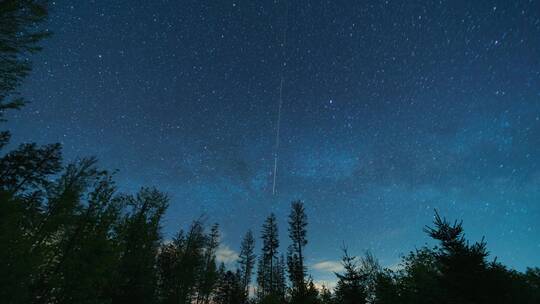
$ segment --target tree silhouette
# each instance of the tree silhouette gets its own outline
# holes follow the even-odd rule
[[[75,301],[83,303],[92,297],[105,297],[105,289],[112,281],[108,267],[114,266],[119,254],[115,240],[111,237],[120,218],[121,206],[119,202],[113,198],[116,188],[108,172],[97,169],[96,160],[89,158],[68,166],[62,176],[56,183],[49,185],[48,198],[48,203],[45,207],[46,212],[37,229],[37,238],[33,248],[55,258],[46,261],[40,268],[40,275],[34,282],[36,303],[47,303],[52,298],[65,302]],[[98,284],[92,280],[97,277],[101,277],[103,284]],[[80,272],[86,273],[81,279]]]
[[[287,294],[286,270],[285,257],[281,254],[278,260],[274,267],[274,288],[273,288],[275,296],[282,302],[286,302],[285,301]]]
[[[469,302],[478,302],[482,300],[483,295],[486,291],[479,288],[478,283],[485,281],[487,268],[486,258],[488,254],[484,240],[480,242],[469,245],[464,236],[462,222],[455,221],[452,225],[445,219],[441,218],[437,211],[435,212],[434,227],[426,227],[424,230],[433,238],[441,242],[441,246],[435,255],[439,268],[440,273],[439,280],[447,294],[442,300],[451,303],[456,301]]]
[[[117,282],[113,297],[113,303],[154,303],[157,295],[157,275],[155,265],[155,259],[161,242],[160,227],[160,222],[168,204],[168,198],[156,189],[142,188],[136,196],[127,195],[120,198],[122,202],[128,206],[129,212],[125,217],[120,227],[119,238],[122,253],[118,268]]]
[[[163,245],[158,256],[158,263],[161,301],[164,303],[193,303],[197,292],[196,288],[201,277],[201,271],[204,267],[206,259],[204,254],[207,237],[204,232],[202,221],[198,220],[193,222],[187,233],[180,231],[171,243]]]
[[[344,274],[336,273],[338,280],[335,292],[335,296],[337,303],[346,304],[359,304],[366,303],[366,293],[364,285],[365,276],[359,271],[356,261],[356,257],[350,256],[347,249],[343,247],[342,265],[344,269]]]
[[[42,50],[38,43],[50,34],[46,31],[42,30],[35,25],[44,21],[47,17],[47,8],[44,1],[24,0],[6,0],[0,2],[0,111],[0,121],[4,119],[5,111],[12,109],[18,109],[25,104],[22,97],[18,96],[16,89],[22,84],[23,79],[31,72],[31,62],[26,59],[29,54]],[[3,131],[0,137],[0,143],[3,143],[9,139],[9,133]]]
[[[258,294],[261,299],[267,296],[277,296],[278,291],[276,287],[277,280],[275,271],[278,260],[278,252],[279,242],[277,220],[273,213],[268,216],[263,225],[261,237],[263,241],[262,252],[259,259],[257,279],[258,283]]]
[[[217,285],[216,295],[214,299],[214,303],[219,304],[239,304],[243,303],[244,296],[243,293],[244,293],[239,273],[235,273],[229,270],[222,274]]]
[[[323,284],[319,293],[319,302],[322,304],[334,304],[335,302],[334,297],[330,289],[324,285]]]
[[[255,264],[256,255],[254,254],[255,244],[253,234],[250,229],[245,235],[241,243],[241,247],[239,255],[238,266],[240,275],[241,285],[243,292],[242,302],[246,304],[249,294],[249,290],[251,279],[252,274]]]
[[[215,257],[216,251],[219,245],[219,224],[214,224],[211,228],[210,234],[206,238],[205,246],[203,254],[203,261],[202,270],[201,268],[197,286],[197,304],[207,304],[209,301],[218,279],[217,267]]]
[[[292,303],[305,303],[306,291],[305,276],[307,271],[304,262],[303,250],[307,243],[307,216],[305,212],[304,206],[301,201],[294,201],[291,205],[291,211],[289,217],[289,236],[291,240],[291,244],[289,247],[287,258],[288,271],[290,280],[292,284],[291,289]]]

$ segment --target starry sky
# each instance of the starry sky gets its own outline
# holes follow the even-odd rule
[[[51,2],[47,28],[55,34],[44,43],[44,51],[34,57],[34,70],[21,91],[32,103],[10,117],[8,126],[13,132],[13,142],[63,143],[66,161],[95,154],[104,168],[118,169],[117,178],[121,191],[134,191],[145,185],[154,185],[171,195],[171,203],[163,225],[165,239],[203,213],[209,222],[220,222],[223,232],[222,258],[231,261],[247,228],[258,233],[265,216],[274,211],[280,220],[283,253],[286,249],[286,218],[291,200],[304,200],[310,221],[307,252],[310,272],[318,281],[331,281],[343,243],[356,255],[370,249],[384,266],[394,267],[402,254],[431,242],[421,229],[432,220],[434,207],[450,219],[463,219],[468,239],[478,240],[485,235],[492,256],[518,270],[540,264],[540,42],[540,3],[536,1],[350,1],[260,0],[216,1],[172,0],[150,1],[131,0],[61,1]],[[276,195],[272,195],[272,174],[281,71],[284,77],[281,128]],[[286,27],[287,39],[282,46],[282,33]]]

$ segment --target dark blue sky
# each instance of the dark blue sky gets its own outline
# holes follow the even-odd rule
[[[67,159],[96,154],[104,167],[120,169],[116,177],[122,189],[130,192],[144,185],[154,185],[169,193],[172,199],[164,227],[166,238],[204,212],[209,222],[221,222],[224,246],[237,251],[240,235],[250,228],[257,232],[263,220],[272,210],[281,218],[282,252],[286,251],[286,217],[291,199],[304,199],[310,220],[308,254],[315,280],[333,280],[330,270],[340,255],[339,247],[346,241],[351,252],[373,251],[387,267],[399,262],[399,256],[430,241],[420,229],[431,221],[434,207],[449,218],[463,218],[468,238],[478,240],[484,235],[493,256],[517,269],[540,264],[540,22],[539,1],[289,1],[289,16],[285,18],[285,0],[279,1],[55,1],[51,6],[49,28],[55,34],[35,58],[34,71],[22,91],[33,102],[9,120],[15,141],[63,142]],[[284,60],[280,34],[287,23],[286,62],[277,187],[278,195],[272,196],[272,166],[281,65]]]

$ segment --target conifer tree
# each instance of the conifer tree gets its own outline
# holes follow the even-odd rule
[[[222,270],[225,272],[221,274],[217,287],[216,294],[214,298],[214,303],[219,304],[241,304],[243,300],[243,292],[241,284],[241,279],[238,272],[226,271]]]
[[[321,304],[321,302],[319,299],[319,291],[315,285],[312,278],[310,276],[307,282],[305,294],[303,299],[303,303],[316,304]]]
[[[275,285],[273,289],[276,297],[283,303],[285,300],[287,293],[286,269],[285,257],[281,254],[274,267],[274,278]]]
[[[435,211],[434,227],[425,227],[424,231],[441,244],[439,250],[434,254],[438,263],[440,276],[439,280],[447,294],[442,297],[451,304],[452,301],[465,302],[469,301],[476,302],[481,301],[483,296],[482,293],[486,292],[479,283],[485,282],[487,273],[487,263],[486,259],[488,254],[484,240],[471,245],[465,240],[462,223],[455,221],[452,225]]]
[[[276,283],[275,270],[278,260],[278,249],[279,245],[277,219],[273,213],[264,221],[262,232],[263,247],[258,266],[258,273],[257,277],[258,281],[258,290],[259,296],[264,298],[269,295],[276,295]]]
[[[376,285],[376,281],[379,274],[382,270],[377,259],[370,251],[366,251],[364,256],[360,260],[359,270],[361,274],[364,278],[365,291],[367,295],[367,300],[370,304],[374,301],[376,290],[375,292]]]
[[[256,255],[254,254],[255,242],[253,235],[250,229],[242,239],[238,262],[238,268],[240,275],[241,281],[241,285],[243,292],[243,302],[247,301],[249,294],[249,290],[251,279],[252,274],[255,263]]]
[[[322,285],[320,292],[320,297],[319,295],[320,303],[323,304],[334,304],[334,299],[332,293],[326,285]]]
[[[261,255],[258,260],[257,263],[257,271],[256,278],[257,284],[256,293],[258,301],[261,301],[267,294],[269,289],[268,286],[268,280],[269,276],[267,272],[269,267],[266,264],[267,261],[261,257],[263,256]]]
[[[202,268],[200,270],[197,287],[197,304],[208,304],[212,292],[218,279],[217,267],[215,257],[216,259],[216,251],[219,245],[219,239],[220,237],[218,224],[214,224],[211,228],[210,234],[206,238]]]
[[[385,304],[398,303],[404,298],[401,297],[399,287],[400,287],[398,279],[393,271],[386,269],[378,273],[373,286],[375,290],[374,299],[372,299],[372,303],[377,304]]]
[[[347,250],[345,247],[343,250],[342,265],[344,269],[344,273],[342,274],[336,273],[338,280],[335,292],[335,296],[337,303],[344,304],[361,304],[366,303],[366,293],[364,285],[364,277],[359,270],[356,261],[356,257],[349,255]]]
[[[306,268],[304,262],[304,248],[307,244],[307,216],[305,212],[304,206],[301,201],[294,201],[291,205],[291,212],[289,216],[289,236],[291,240],[291,244],[288,250],[287,261],[289,277],[292,284],[292,291],[291,289],[293,303],[301,303],[305,293],[306,286],[305,282]]]

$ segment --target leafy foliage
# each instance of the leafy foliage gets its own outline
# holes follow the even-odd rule
[[[0,2],[0,115],[0,120],[4,118],[5,111],[12,109],[18,109],[24,105],[24,100],[18,96],[16,90],[31,70],[31,64],[27,57],[30,54],[40,50],[39,42],[50,34],[40,29],[37,25],[45,20],[47,16],[47,10],[46,1],[26,0],[6,0]]]

